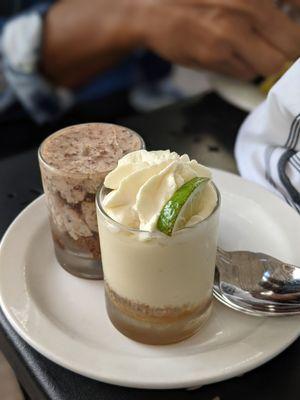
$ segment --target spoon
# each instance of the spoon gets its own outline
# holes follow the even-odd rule
[[[276,316],[283,315],[300,314],[300,268],[294,265],[288,264],[266,254],[247,251],[227,251],[217,248],[216,268],[213,292],[216,298],[231,308],[249,314],[259,316]]]

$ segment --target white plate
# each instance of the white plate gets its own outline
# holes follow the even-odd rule
[[[255,84],[238,80],[227,76],[215,74],[210,74],[210,79],[211,87],[222,97],[230,103],[244,110],[249,112],[256,108],[260,103],[264,101],[266,97],[259,89]]]
[[[83,375],[113,384],[143,388],[165,388],[192,387],[222,380],[242,374],[262,364],[283,350],[298,337],[300,330],[300,317],[272,318],[259,318],[243,315],[216,302],[212,317],[200,333],[182,343],[166,346],[152,346],[136,343],[126,338],[113,328],[106,316],[102,282],[79,279],[68,274],[56,262],[51,241],[44,198],[40,197],[23,211],[10,227],[2,241],[0,252],[0,300],[5,315],[16,330],[25,340],[42,354],[59,364]],[[300,249],[299,244],[300,218],[295,212],[280,200],[257,186],[229,173],[214,171],[215,182],[219,186],[222,196],[220,243],[225,249],[248,249],[266,252],[291,263],[300,264]]]

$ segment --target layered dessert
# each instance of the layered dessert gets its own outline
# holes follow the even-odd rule
[[[128,337],[141,342],[152,344],[165,344],[179,341],[192,335],[197,331],[210,314],[212,302],[212,292],[215,264],[219,207],[219,194],[211,179],[211,171],[186,155],[180,156],[176,153],[168,151],[151,151],[141,150],[129,154],[120,159],[116,168],[106,176],[103,187],[96,200],[105,284],[107,309],[109,317],[116,328]]]
[[[88,123],[65,128],[48,137],[42,144],[39,150],[39,160],[44,190],[49,211],[50,221],[56,256],[60,264],[71,273],[82,277],[98,279],[102,278],[102,273],[99,241],[95,202],[95,193],[107,174],[117,165],[117,161],[126,154],[144,147],[142,139],[134,132],[126,128],[112,124]]]

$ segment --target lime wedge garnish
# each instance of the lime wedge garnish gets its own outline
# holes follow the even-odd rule
[[[206,184],[210,179],[206,177],[195,177],[181,186],[173,195],[163,207],[159,216],[157,224],[157,229],[169,236],[174,232],[185,227],[186,223],[190,220],[192,216],[198,214],[199,199],[202,191]]]

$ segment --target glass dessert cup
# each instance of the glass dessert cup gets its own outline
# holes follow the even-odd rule
[[[214,184],[210,183],[213,187],[217,195],[217,203],[210,215],[206,218],[192,226],[179,231],[170,237],[159,232],[148,232],[126,227],[113,220],[105,211],[103,207],[103,201],[109,190],[103,186],[96,196],[96,200],[98,223],[101,240],[101,248],[105,285],[106,306],[109,317],[112,323],[121,333],[134,340],[142,343],[159,345],[179,342],[195,334],[207,320],[212,310],[212,294],[217,243],[220,202],[220,193]]]
[[[103,279],[103,275],[95,203],[95,193],[102,184],[105,177],[115,166],[120,157],[114,158],[107,151],[94,158],[89,156],[89,147],[83,148],[83,153],[75,156],[79,157],[78,165],[72,173],[63,165],[59,167],[50,163],[45,155],[45,146],[51,141],[55,140],[60,135],[64,135],[71,129],[78,129],[79,135],[81,129],[98,129],[107,130],[108,134],[113,131],[117,138],[122,131],[122,140],[126,140],[126,135],[132,139],[136,147],[128,150],[127,153],[134,150],[145,148],[143,139],[135,132],[123,127],[111,124],[94,123],[92,124],[84,124],[68,127],[54,133],[44,140],[38,151],[38,155],[44,190],[49,213],[49,217],[56,258],[61,266],[70,273],[82,278],[95,279]],[[103,162],[105,156],[109,161],[108,168],[97,168],[97,163]],[[73,149],[69,151],[67,146],[63,148],[70,152],[66,155],[65,165],[74,156]],[[92,163],[93,169],[87,170],[87,161]],[[114,143],[115,149],[120,152],[118,145]],[[126,147],[123,141],[122,146],[122,152]],[[57,152],[62,150],[57,146]]]

